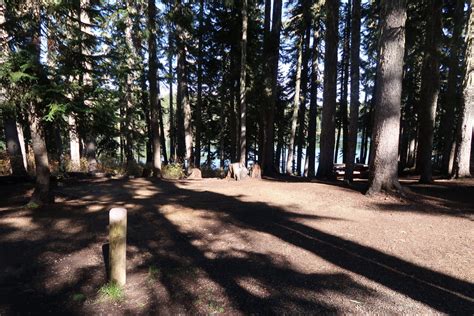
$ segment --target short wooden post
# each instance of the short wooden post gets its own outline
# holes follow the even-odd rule
[[[110,281],[120,286],[126,285],[126,244],[127,222],[127,210],[124,208],[112,208],[109,213],[109,253],[110,275]]]

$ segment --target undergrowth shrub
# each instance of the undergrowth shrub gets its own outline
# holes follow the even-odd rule
[[[161,171],[163,179],[181,179],[185,178],[185,173],[184,173],[182,165],[177,163],[171,163],[173,164],[168,164],[163,166]]]
[[[224,178],[225,176],[225,171],[221,168],[214,168],[211,166],[206,165],[202,165],[201,170],[203,179],[204,178]]]
[[[4,176],[6,175],[10,175],[10,162],[8,156],[6,152],[0,152],[0,175]]]

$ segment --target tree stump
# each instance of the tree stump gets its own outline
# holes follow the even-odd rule
[[[255,163],[252,168],[251,171],[251,178],[257,179],[261,179],[261,168],[258,163]]]
[[[190,173],[187,178],[188,179],[202,179],[202,173],[200,169],[198,168],[192,168]]]
[[[126,244],[127,222],[127,210],[124,208],[112,208],[109,213],[109,253],[110,275],[110,281],[120,286],[126,285]]]

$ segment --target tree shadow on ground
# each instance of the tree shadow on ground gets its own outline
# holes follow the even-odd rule
[[[401,184],[407,189],[403,199],[405,203],[381,203],[377,204],[381,210],[418,213],[448,216],[461,217],[473,220],[474,212],[474,182],[470,181],[436,181],[430,184],[420,184],[415,180],[405,181]]]
[[[142,180],[144,185],[131,184],[126,181],[110,181],[98,183],[91,181],[59,190],[62,201],[50,208],[0,212],[0,281],[0,310],[3,314],[55,312],[72,313],[96,312],[163,313],[195,313],[229,311],[247,313],[335,313],[345,311],[332,295],[351,297],[360,300],[377,298],[377,293],[357,282],[348,273],[304,273],[296,269],[283,257],[228,245],[220,250],[211,247],[219,241],[219,234],[229,230],[245,243],[245,231],[268,234],[282,242],[274,247],[280,247],[285,243],[309,252],[346,271],[361,276],[444,313],[469,314],[474,313],[472,284],[417,265],[379,251],[305,225],[298,221],[303,215],[260,202],[244,202],[235,197],[206,191],[200,192],[178,187],[174,182]],[[130,209],[128,235],[129,286],[135,288],[136,292],[147,297],[142,307],[126,304],[98,306],[92,298],[82,302],[71,300],[75,293],[84,293],[90,298],[106,280],[101,257],[101,245],[106,242],[107,210],[114,205],[125,205],[134,203]],[[184,231],[169,219],[165,206],[171,205],[197,211],[215,221],[214,230],[206,235],[200,230]],[[155,277],[139,278],[148,272],[151,266],[159,271]],[[20,217],[26,226],[19,226],[9,220],[13,216]],[[60,271],[54,271],[56,261],[66,260],[70,265],[59,265]],[[313,216],[313,220],[335,220],[331,218]],[[146,190],[140,196],[139,190]]]

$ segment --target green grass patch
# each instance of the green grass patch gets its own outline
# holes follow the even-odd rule
[[[26,206],[26,208],[31,209],[35,209],[40,207],[40,205],[32,201],[30,201]]]
[[[104,300],[119,301],[124,297],[124,293],[122,288],[114,283],[107,283],[100,288],[98,292],[101,300]]]
[[[154,281],[158,279],[161,273],[160,269],[158,267],[154,266],[150,266],[148,270],[148,277],[149,281]]]
[[[86,300],[86,296],[84,294],[80,293],[76,293],[72,295],[72,300],[76,302],[82,302]]]

